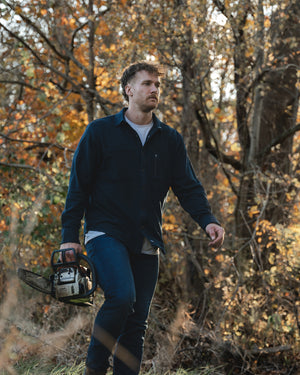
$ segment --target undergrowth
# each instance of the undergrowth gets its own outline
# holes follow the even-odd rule
[[[205,279],[196,278],[186,282],[188,266],[184,256],[180,257],[180,242],[177,248],[172,241],[173,255],[160,261],[161,275],[151,310],[146,338],[143,365],[141,375],[284,375],[299,375],[300,366],[299,273],[300,267],[298,241],[294,240],[293,233],[282,233],[265,222],[260,225],[259,239],[266,235],[274,249],[268,255],[268,261],[259,263],[260,273],[256,270],[254,262],[251,258],[242,279],[234,273],[232,258],[223,250],[213,257],[204,258],[207,272]],[[17,235],[12,231],[10,241],[0,249],[0,375],[35,375],[82,374],[94,318],[103,301],[102,293],[96,293],[94,306],[86,309],[63,304],[30,288],[16,279],[16,270],[20,265],[39,273],[45,272],[34,256],[35,250],[24,242],[13,242]],[[200,265],[197,259],[193,258],[195,264]],[[190,372],[178,368],[190,368]]]

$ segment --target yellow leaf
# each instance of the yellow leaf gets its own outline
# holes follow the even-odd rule
[[[213,101],[210,99],[206,101],[206,104],[208,108],[211,108],[213,105]]]
[[[270,28],[271,24],[269,17],[266,17],[264,23],[265,28]]]
[[[169,223],[175,224],[176,223],[176,219],[174,215],[169,215],[167,218],[168,222],[171,222]]]
[[[256,215],[259,214],[260,210],[259,212],[258,207],[257,205],[253,206],[252,206],[248,212],[249,217],[251,218]]]
[[[223,262],[224,260],[224,256],[221,254],[219,254],[215,256],[215,259],[219,262]]]
[[[251,57],[254,53],[254,48],[252,45],[251,48],[250,46],[246,52],[245,53],[246,58],[247,57]]]
[[[268,259],[270,264],[273,265],[275,262],[275,255],[274,254],[270,254],[269,259]]]
[[[237,152],[241,151],[241,148],[239,143],[238,142],[234,142],[231,146],[231,151],[233,151]]]

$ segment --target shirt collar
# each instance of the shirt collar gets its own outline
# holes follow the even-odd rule
[[[123,108],[118,114],[117,112],[115,119],[116,119],[115,124],[117,126],[119,126],[125,123],[126,123],[125,117],[125,113],[127,109],[128,108]],[[157,117],[153,112],[152,116],[153,120],[153,127],[156,128],[160,129],[162,128],[160,120]]]

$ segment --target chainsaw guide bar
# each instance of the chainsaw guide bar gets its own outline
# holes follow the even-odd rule
[[[17,272],[18,277],[24,282],[28,285],[37,290],[43,293],[53,295],[52,285],[53,285],[51,280],[47,279],[40,275],[25,269],[19,268]]]

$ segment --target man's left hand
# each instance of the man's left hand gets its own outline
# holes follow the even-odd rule
[[[219,225],[214,223],[211,223],[206,226],[205,230],[211,239],[211,242],[209,242],[209,246],[217,249],[221,247],[224,241],[225,232],[223,228]]]

